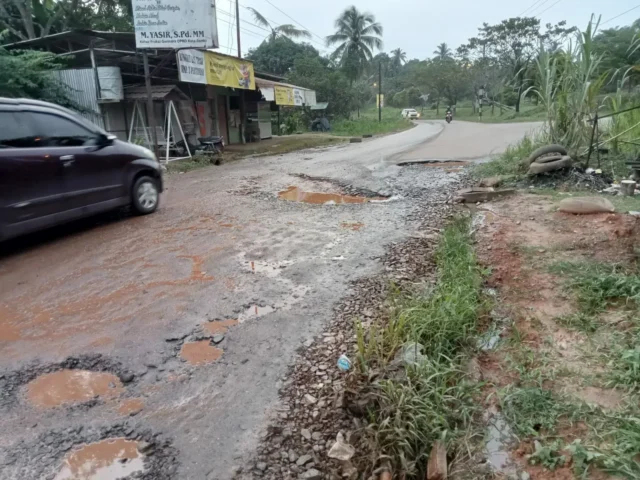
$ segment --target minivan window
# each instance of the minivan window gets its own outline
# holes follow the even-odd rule
[[[38,133],[43,138],[43,142],[46,146],[65,147],[70,147],[90,145],[95,144],[98,135],[77,123],[68,119],[55,114],[40,112],[30,112]]]
[[[31,127],[26,113],[22,112],[0,111],[0,124],[2,127],[0,130],[0,149],[11,148],[31,148],[39,146],[35,139],[35,133]]]

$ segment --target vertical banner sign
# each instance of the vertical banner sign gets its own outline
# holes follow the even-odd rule
[[[295,106],[294,92],[293,88],[276,85],[274,88],[275,92],[276,104],[284,106]]]
[[[194,83],[206,84],[205,61],[205,53],[206,52],[192,49],[178,51],[177,53],[179,76],[180,81]]]
[[[205,52],[205,57],[206,83],[210,85],[215,85],[233,88],[255,90],[255,77],[253,63],[249,61],[233,57],[221,55],[211,52]]]
[[[377,108],[382,107],[384,107],[384,94],[377,94],[376,97],[376,106]]]
[[[293,89],[294,97],[294,105],[297,106],[302,106],[305,104],[305,100],[304,91],[300,89],[295,88]]]
[[[157,49],[202,48],[219,48],[216,17],[215,0],[132,0],[134,26],[136,37],[136,46],[140,49]]]

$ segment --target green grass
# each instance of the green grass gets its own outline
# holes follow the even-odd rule
[[[345,136],[356,137],[368,134],[374,135],[392,133],[407,130],[415,125],[410,121],[402,118],[400,109],[385,107],[382,113],[382,123],[378,119],[378,110],[374,108],[367,109],[360,112],[360,118],[353,114],[351,119],[339,119],[332,123],[331,134],[339,136]]]
[[[498,158],[489,162],[476,165],[472,171],[473,176],[478,178],[505,175],[521,176],[527,173],[528,167],[524,162],[534,150],[542,145],[543,140],[529,136],[525,136],[520,142],[514,145],[510,145]]]
[[[422,345],[424,355],[418,365],[405,365],[403,378],[383,377],[365,388],[374,392],[377,406],[371,411],[366,432],[372,459],[383,453],[391,457],[395,470],[404,472],[413,479],[426,464],[431,445],[435,440],[445,437],[450,447],[454,447],[466,434],[479,407],[474,399],[480,385],[469,381],[463,368],[473,343],[471,339],[477,335],[476,321],[481,308],[481,274],[475,259],[470,231],[470,218],[458,218],[445,228],[436,253],[438,281],[433,289],[403,295],[397,288],[387,301],[392,306],[389,321],[383,327],[373,328],[367,333],[360,325],[357,329],[358,345],[358,367],[362,376],[367,377],[374,372],[381,376],[399,349],[408,342],[416,342]]]
[[[580,331],[584,333],[594,333],[598,329],[600,325],[595,316],[584,312],[578,312],[580,313],[571,314],[556,318],[555,321],[560,325]]]
[[[640,305],[640,275],[627,271],[623,266],[591,262],[557,262],[550,267],[551,272],[567,278],[567,285],[576,293],[577,299],[583,313],[588,314],[593,314],[604,311],[608,306],[623,304],[635,306]]]
[[[557,399],[551,391],[535,386],[528,386],[520,387],[510,386],[500,395],[502,411],[517,435],[521,437],[538,436],[542,433],[547,434],[555,432],[557,422],[560,417],[572,411],[565,403]]]

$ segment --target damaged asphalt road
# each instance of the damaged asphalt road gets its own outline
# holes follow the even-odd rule
[[[484,158],[523,136],[534,124],[482,125],[455,122],[443,129],[444,123],[422,123],[408,131],[355,144],[253,159],[168,177],[160,211],[148,217],[125,218],[111,215],[4,244],[0,263],[0,479],[48,479],[99,478],[80,474],[83,468],[107,478],[231,479],[233,466],[240,465],[253,454],[265,425],[278,405],[278,390],[300,347],[324,330],[338,301],[350,293],[350,282],[379,273],[386,245],[420,234],[414,215],[419,205],[443,203],[443,193],[455,188],[463,170],[456,168],[399,167],[398,162],[445,158]],[[464,142],[457,142],[456,129],[464,136]],[[307,193],[333,194],[321,198]]]

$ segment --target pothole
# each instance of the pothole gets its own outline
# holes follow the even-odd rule
[[[27,399],[33,405],[40,408],[53,408],[70,404],[82,403],[97,398],[113,398],[121,394],[124,390],[121,381],[116,375],[105,372],[95,372],[84,370],[61,370],[43,375],[31,381],[27,386]]]
[[[41,433],[35,439],[21,440],[3,451],[2,478],[31,479],[79,480],[91,479],[110,480],[133,477],[139,480],[173,480],[177,478],[178,454],[170,439],[148,429],[138,429],[125,422],[101,427],[91,426],[89,421],[84,424],[56,430],[48,430]]]
[[[264,306],[252,305],[239,315],[239,322],[241,323],[247,320],[264,316],[277,310],[275,308],[268,305]]]
[[[191,365],[197,366],[212,363],[218,360],[223,355],[223,350],[211,345],[210,340],[201,340],[199,341],[184,343],[180,351],[180,356]]]
[[[203,324],[203,329],[208,333],[212,335],[225,334],[230,327],[238,324],[240,322],[236,319],[230,319],[228,320],[216,320]]]
[[[410,161],[398,163],[398,166],[412,166],[417,165],[428,168],[442,168],[449,169],[453,167],[457,167],[462,168],[469,165],[471,162],[456,160],[417,160],[415,161]]]
[[[144,472],[144,457],[139,451],[139,443],[125,438],[108,439],[95,443],[82,446],[78,449],[71,452],[64,459],[62,468],[53,480],[114,480],[126,477],[133,474]]]
[[[124,386],[134,380],[134,375],[120,364],[100,355],[86,355],[78,357],[70,357],[60,363],[45,365],[34,363],[14,372],[0,374],[0,406],[9,407],[16,403],[19,395],[23,393],[30,404],[40,408],[51,408],[59,406],[74,407],[91,407],[100,399],[116,397],[124,391]]]
[[[359,204],[368,203],[375,200],[387,200],[387,197],[370,197],[351,195],[333,193],[313,192],[307,192],[296,186],[290,186],[289,188],[278,193],[278,197],[284,200],[291,201],[314,204]]]
[[[145,404],[143,400],[139,398],[131,398],[123,401],[118,408],[118,414],[125,416],[132,416],[138,413],[143,409]]]

